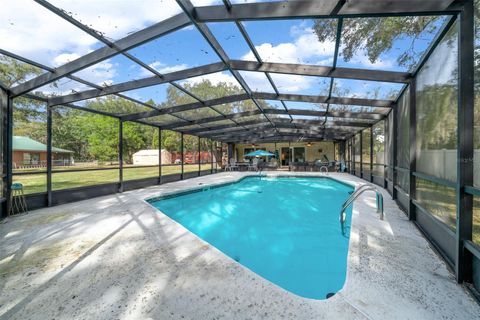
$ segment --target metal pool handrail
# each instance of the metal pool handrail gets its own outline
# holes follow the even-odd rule
[[[383,196],[377,188],[371,185],[365,184],[355,190],[343,204],[341,210],[340,215],[340,219],[342,234],[345,235],[346,210],[352,203],[355,200],[363,193],[369,191],[374,191],[376,195],[376,203],[377,211],[380,215],[380,220],[384,220],[384,215]]]

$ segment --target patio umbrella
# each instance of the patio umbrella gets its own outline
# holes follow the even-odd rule
[[[243,156],[248,157],[253,157],[260,156],[258,157],[265,156],[274,156],[274,154],[263,150],[258,150],[247,153]]]

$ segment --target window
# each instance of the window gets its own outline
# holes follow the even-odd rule
[[[369,178],[371,172],[370,171],[371,145],[370,146],[371,140],[371,130],[370,128],[363,131],[362,132],[362,169],[363,177],[365,178]]]
[[[393,123],[394,111],[391,111],[388,116],[386,124],[386,130],[385,130],[387,134],[386,137],[387,144],[386,149],[386,160],[388,165],[387,172],[387,179],[390,181],[394,180],[393,179],[393,174],[394,170],[393,167],[395,154],[394,156],[393,151],[393,146],[394,130]]]
[[[408,87],[399,99],[396,112],[397,122],[397,130],[396,134],[397,148],[397,165],[400,169],[396,170],[396,185],[400,187],[404,192],[409,193],[410,179],[410,174],[408,171],[410,167],[410,109],[409,102],[410,90]]]
[[[361,134],[357,134],[354,138],[354,153],[355,169],[354,167],[355,173],[356,175],[360,176],[361,172],[360,173],[361,165]]]
[[[27,152],[24,152],[23,155],[23,165],[30,164],[31,158],[31,154]]]
[[[426,180],[420,178],[416,178],[416,199],[421,205],[425,209],[437,219],[447,225],[450,229],[455,230],[456,226],[456,196],[455,189]]]
[[[184,152],[183,156],[184,164],[184,172],[194,172],[199,170],[199,165],[198,167],[199,159],[199,138],[195,136],[189,135],[184,135]]]
[[[376,124],[372,127],[373,141],[373,175],[383,177],[384,175],[385,153],[385,121],[383,120]]]
[[[115,118],[78,110],[66,107],[55,107],[52,112],[52,157],[53,163],[52,172],[52,190],[57,190],[111,183],[119,182],[118,156],[119,130],[119,122]],[[58,158],[58,153],[70,155],[73,161],[65,162]],[[109,104],[104,100],[91,103],[103,107]],[[98,170],[93,173],[90,169]]]
[[[34,153],[24,152],[23,155],[23,164],[26,165],[39,165],[40,163],[40,153]],[[46,153],[45,154],[46,156]]]
[[[162,130],[162,143],[161,147],[162,151],[162,176],[173,174],[177,174],[181,173],[181,160],[182,156],[181,151],[181,133],[169,130]]]
[[[123,181],[159,177],[159,170],[158,166],[159,162],[158,129],[154,127],[137,123],[127,122],[123,125]]]
[[[419,73],[417,79],[417,93],[416,109],[417,131],[417,171],[439,178],[451,181],[456,181],[456,169],[457,159],[457,115],[458,83],[458,52],[457,48],[458,26],[454,24],[435,50]]]
[[[474,196],[473,201],[473,230],[472,239],[475,244],[480,245],[480,197],[478,196]]]
[[[13,117],[14,121],[13,130],[13,134],[16,138],[27,142],[28,144],[45,145],[47,138],[46,113],[46,104],[43,102],[23,97],[14,98],[13,111]],[[14,183],[17,182],[22,183],[25,194],[39,193],[47,191],[46,158],[46,151],[43,164],[40,161],[40,156],[35,156],[36,165],[32,165],[32,152],[26,151],[13,152],[13,175],[12,179]]]

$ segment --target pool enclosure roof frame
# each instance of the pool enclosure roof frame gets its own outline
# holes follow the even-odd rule
[[[38,98],[48,103],[48,107],[64,106],[114,117],[124,121],[132,121],[202,137],[211,137],[211,131],[216,130],[215,140],[227,142],[260,138],[248,125],[251,121],[241,121],[243,117],[255,116],[259,118],[255,124],[264,124],[274,132],[273,141],[276,137],[291,141],[298,141],[315,137],[319,140],[346,140],[357,132],[382,120],[395,105],[396,100],[363,99],[351,97],[332,97],[333,79],[350,79],[404,84],[404,88],[408,85],[452,24],[466,1],[460,0],[389,1],[371,0],[327,0],[323,1],[305,0],[262,3],[231,4],[229,0],[223,0],[223,5],[196,7],[188,0],[176,0],[183,12],[113,42],[45,0],[33,0],[40,5],[101,42],[104,46],[56,68],[52,68],[0,49],[0,53],[18,60],[35,66],[47,72],[8,89],[12,98],[28,94],[32,98],[37,98],[29,92],[63,78],[69,78],[91,87],[91,89],[66,95]],[[423,55],[414,72],[403,72],[337,67],[342,28],[344,18],[388,17],[397,16],[423,16],[428,15],[451,15]],[[251,20],[306,19],[337,19],[337,27],[332,67],[301,64],[266,62],[262,60],[242,22]],[[173,72],[162,74],[141,60],[130,54],[129,50],[188,26],[196,28],[218,56],[219,62]],[[150,77],[106,86],[100,86],[80,78],[72,74],[117,55],[121,55],[154,74]],[[177,83],[177,81],[223,71],[230,71],[245,93],[209,100],[203,100]],[[257,61],[231,60],[206,23],[227,21],[235,24]],[[280,93],[271,74],[281,74],[311,76],[330,78],[328,96],[319,96]],[[163,108],[126,96],[123,92],[166,83],[170,84],[196,101],[192,103]],[[107,95],[116,95],[152,110],[123,115],[89,109],[73,103]],[[275,93],[252,91],[239,71],[262,72]],[[255,104],[255,110],[224,114],[214,106],[250,99]],[[301,129],[301,125],[320,124],[324,129],[308,136],[301,130],[288,136],[281,130],[287,119],[294,128]],[[186,119],[177,112],[208,108],[216,112],[218,116],[195,119]],[[326,105],[326,110],[308,110],[288,108],[285,101],[306,102]],[[331,111],[330,104],[374,108],[375,112]],[[146,121],[151,117],[170,114],[179,120],[164,125]],[[282,108],[277,109],[263,108],[258,100],[279,100]],[[235,126],[249,133],[236,139],[228,129]],[[213,127],[209,124],[221,120],[228,120],[232,124]],[[295,117],[318,117],[313,122],[297,121]],[[202,128],[193,129],[183,128],[196,124]],[[335,127],[350,128],[340,131]],[[365,122],[358,119],[371,121]]]
[[[393,198],[404,204],[408,217],[420,227],[454,271],[457,281],[473,283],[473,258],[480,262],[480,246],[472,241],[473,215],[473,196],[480,196],[480,190],[473,182],[474,146],[473,136],[474,128],[474,28],[472,0],[323,0],[287,1],[264,3],[231,4],[229,0],[223,0],[223,5],[194,7],[189,0],[176,0],[183,12],[116,41],[112,42],[96,31],[86,26],[45,0],[33,0],[51,12],[100,41],[104,46],[64,65],[52,68],[0,48],[1,54],[44,70],[43,74],[17,85],[9,87],[2,82],[0,101],[3,113],[3,194],[1,212],[4,216],[8,211],[11,193],[12,175],[13,98],[21,96],[42,101],[47,105],[47,162],[46,177],[46,193],[27,196],[44,206],[122,191],[152,184],[163,183],[201,175],[200,164],[197,172],[184,172],[183,152],[181,152],[181,173],[162,176],[161,151],[159,155],[158,176],[144,180],[123,181],[123,125],[125,121],[134,121],[158,128],[158,146],[162,140],[162,130],[180,131],[180,149],[184,151],[184,134],[210,139],[211,155],[214,141],[229,142],[227,146],[220,144],[220,150],[228,149],[228,156],[232,155],[235,143],[315,142],[321,140],[340,141],[338,149],[349,150],[351,172],[373,183],[373,165],[384,166],[381,186],[389,188]],[[416,77],[421,69],[456,21],[459,29],[458,51],[457,142],[456,181],[449,181],[417,171],[417,156]],[[116,118],[119,125],[119,179],[116,183],[58,190],[52,188],[52,140],[52,110],[56,107],[66,107]],[[412,16],[426,16],[449,15],[412,72],[398,72],[337,67],[343,20],[349,18]],[[277,63],[263,61],[244,26],[243,20],[306,19],[337,19],[335,47],[332,67],[322,67],[303,64]],[[194,26],[218,56],[218,62],[179,71],[162,74],[127,51],[188,26]],[[78,77],[74,73],[119,54],[152,73],[152,77],[105,86],[100,86]],[[455,189],[456,211],[455,231],[439,223],[417,200],[417,178]],[[176,81],[222,71],[230,71],[245,92],[214,99],[202,99],[180,85]],[[404,84],[395,99],[389,100],[332,96],[333,79],[373,80]],[[231,60],[208,27],[208,22],[231,22],[235,24],[257,61]],[[148,102],[143,102],[123,94],[125,91],[162,84],[168,83],[192,98],[194,102],[160,108]],[[330,78],[328,94],[320,95],[293,94],[280,92],[274,80],[276,74],[314,76]],[[397,130],[399,119],[395,111],[398,100],[409,89],[409,147],[409,168],[397,167]],[[150,109],[146,111],[125,114],[117,114],[79,106],[76,102],[106,95],[114,95]],[[388,164],[373,164],[373,126],[390,115],[392,120],[387,135],[392,143]],[[47,97],[34,95],[33,90],[60,79],[66,78],[82,83],[92,89],[66,95]],[[241,75],[243,71],[263,73],[274,92],[253,92]],[[216,106],[250,100],[254,104],[251,109],[230,114],[221,113]],[[206,108],[215,111],[218,115],[186,119],[179,113]],[[314,110],[289,107],[291,101],[318,104],[323,106]],[[409,189],[402,193],[397,181],[399,172],[409,177]],[[175,120],[162,124],[148,121],[154,116],[171,115]],[[262,108],[261,100],[278,100],[277,108]],[[358,106],[340,111],[332,110],[331,105]],[[210,173],[214,172],[212,156],[211,163]],[[363,141],[366,133],[371,138]],[[89,170],[107,170],[105,167]]]

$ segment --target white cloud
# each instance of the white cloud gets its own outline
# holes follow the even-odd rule
[[[252,91],[265,92],[274,92],[272,87],[268,81],[264,73],[258,72],[244,71],[240,71],[240,73],[242,77],[249,86]]]
[[[455,41],[451,42],[442,41],[436,49],[428,61],[435,63],[427,63],[420,74],[420,79],[418,82],[424,86],[428,86],[441,84],[454,83],[457,81],[458,69],[458,62],[457,60],[458,48]],[[441,64],[437,62],[441,60]]]
[[[301,25],[292,27],[290,33],[295,38],[293,42],[280,43],[276,45],[269,43],[264,43],[256,46],[256,48],[263,60],[270,62],[316,64],[326,64],[331,63],[333,57],[335,45],[334,42],[327,41],[325,42],[320,42],[317,37],[312,28],[302,28]],[[253,53],[249,52],[241,58],[245,60],[255,60]]]
[[[3,0],[0,12],[0,36],[2,48],[51,67],[55,67],[73,60],[102,46],[98,40],[72,25],[40,5],[30,0]],[[172,0],[113,1],[84,0],[80,1],[50,0],[52,4],[62,9],[79,21],[113,39],[119,39],[133,32],[144,28],[181,12],[181,8]],[[97,84],[100,81],[110,82],[113,74],[119,74],[111,69],[119,66],[105,62],[78,74],[94,80]],[[179,70],[183,65],[164,66],[163,71]],[[204,0],[205,4],[211,4],[212,0]]]
[[[50,66],[54,66],[54,57],[64,54],[74,54],[81,55],[87,53],[98,40],[90,36],[34,2],[26,0],[2,0],[2,10],[0,10],[0,36],[2,48]]]
[[[291,28],[290,35],[294,38],[293,42],[280,43],[276,45],[269,43],[259,44],[256,48],[263,60],[268,62],[291,63],[325,65],[332,65],[335,43],[330,41],[320,42],[317,37],[312,28],[305,27],[303,23]],[[280,92],[291,93],[307,90],[313,87],[317,80],[313,77],[279,74],[271,74],[275,84]],[[252,90],[272,92],[273,90],[264,74],[255,72],[247,72],[243,74],[245,79],[250,86]],[[241,58],[245,60],[256,60],[250,51]]]
[[[73,75],[90,82],[100,85],[111,85],[117,73],[116,65],[112,63],[110,59],[106,60],[101,62],[80,71],[74,74]],[[43,86],[35,90],[36,91],[49,95],[63,95],[90,89],[92,88],[81,83],[67,78],[63,78],[51,84]],[[71,54],[61,54],[53,58],[54,65],[57,66],[68,62],[74,60],[80,56],[75,53]]]
[[[108,59],[94,65],[80,71],[74,74],[74,75],[79,77],[90,82],[100,85],[109,85],[113,83],[115,78],[118,74],[117,68],[120,67],[116,64],[112,63],[110,59]]]
[[[294,75],[272,74],[271,75],[277,87],[281,92],[292,93],[310,88],[315,82],[313,78]],[[263,73],[259,72],[240,71],[241,75],[252,91],[265,92],[274,92],[272,87]],[[191,78],[184,81],[181,83],[187,83],[191,85],[196,84],[208,79],[213,85],[223,82],[240,87],[240,85],[234,77],[228,72],[218,72],[212,74]]]
[[[77,53],[62,53],[57,56],[53,58],[53,62],[54,66],[59,66],[77,59],[81,56]]]
[[[157,69],[157,71],[163,74],[169,73],[186,69],[188,68],[188,65],[186,64],[180,64],[176,65],[170,66],[165,66],[161,68]]]
[[[393,61],[389,59],[378,59],[373,63],[369,60],[367,55],[365,51],[363,49],[362,51],[357,53],[349,62],[351,64],[356,64],[368,69],[373,69],[386,70],[391,68],[395,65],[394,61]]]
[[[271,74],[273,80],[277,88],[280,92],[291,93],[296,93],[307,90],[311,88],[315,85],[316,81],[316,77],[301,76],[297,75],[275,74]]]
[[[35,92],[40,92],[44,94],[49,96],[58,95],[64,95],[89,89],[90,87],[76,81],[68,79],[63,79],[53,83],[43,86],[35,90]]]
[[[153,0],[131,1],[123,1],[105,0],[101,1],[95,0],[70,1],[62,0],[49,0],[54,5],[63,9],[84,24],[96,30],[101,32],[106,36],[112,39],[119,39],[131,33],[142,29],[150,25],[163,20],[181,12],[181,9],[174,0]],[[204,2],[211,3],[208,0]]]
[[[331,66],[333,62],[333,57],[335,49],[335,43],[330,41],[320,42],[312,28],[304,27],[302,22],[302,24],[291,27],[290,34],[295,38],[293,42],[287,42],[274,45],[270,43],[266,43],[256,46],[257,51],[264,60],[270,62],[307,64]],[[395,65],[393,60],[385,59],[378,60],[374,63],[370,62],[365,52],[364,50],[354,56],[349,62],[355,64],[362,66],[366,68],[383,69],[390,68]],[[249,52],[241,58],[245,60],[255,60],[253,53]]]
[[[303,76],[271,73],[270,75],[278,90],[283,93],[293,93],[301,91],[307,90],[313,86],[315,82],[315,78]],[[251,90],[255,91],[264,92],[274,92],[274,90],[264,73],[259,72],[241,71],[240,73],[249,86]]]
[[[157,71],[162,74],[165,74],[189,68],[190,67],[186,64],[179,64],[171,66],[169,66],[159,61],[156,61],[150,64],[149,65],[149,66]],[[152,72],[151,74],[147,69],[142,68],[141,70],[141,74],[139,74],[143,77],[148,77],[152,76]]]
[[[194,85],[200,83],[205,80],[209,81],[214,85],[218,84],[222,82],[240,87],[239,83],[236,80],[230,73],[226,72],[216,72],[218,73],[214,73],[206,75],[190,78],[183,81],[180,83],[187,83],[191,85]]]
[[[113,80],[118,74],[117,69],[118,65],[111,62],[112,60],[108,59],[94,65],[84,69],[74,74],[76,76],[84,80],[100,85],[110,85],[115,81]],[[80,55],[76,53],[63,53],[53,58],[54,65],[59,66],[74,60],[80,57]],[[149,76],[152,74],[145,70]],[[80,89],[74,88],[78,91]]]
[[[57,67],[77,59],[83,55],[93,51],[104,45],[96,39],[34,2],[29,0],[2,0],[2,8],[0,12],[0,36],[2,48],[51,67]],[[105,1],[89,0],[77,1],[51,0],[50,2],[62,9],[79,21],[111,38],[116,39],[122,38],[130,33],[144,28],[181,12],[180,8],[174,0],[113,1]],[[111,85],[119,74],[119,69],[127,67],[108,59],[76,73],[74,75],[99,85]],[[88,89],[84,84],[68,79],[63,79],[52,84],[44,86],[36,90],[48,95],[60,95]],[[187,64],[181,64],[170,66],[156,62],[153,67],[163,74],[187,68]],[[152,76],[146,69],[136,67],[140,70],[140,76]],[[206,5],[211,3],[207,0]]]
[[[107,60],[73,74],[82,79],[99,85],[106,86],[113,84],[117,72],[110,60]],[[79,82],[67,78],[63,78],[55,82],[41,87],[35,90],[36,91],[48,95],[64,95],[91,89],[91,87]]]

